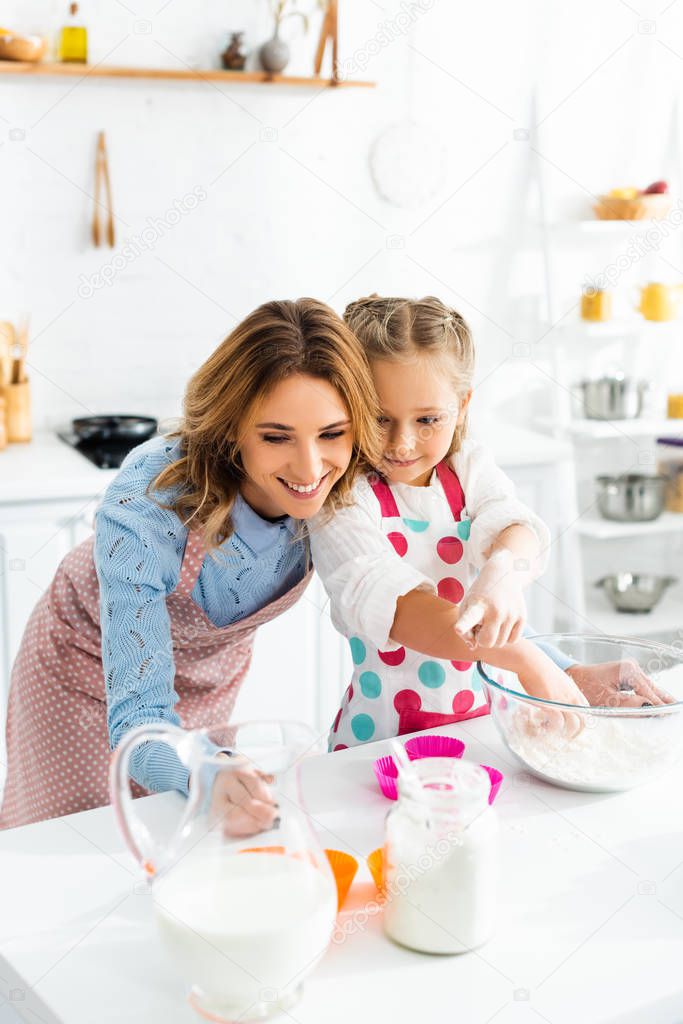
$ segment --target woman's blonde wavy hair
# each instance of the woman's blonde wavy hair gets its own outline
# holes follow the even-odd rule
[[[409,359],[417,354],[445,357],[446,363],[452,370],[452,378],[458,397],[463,400],[472,387],[475,363],[475,353],[471,330],[461,314],[432,295],[418,300],[393,297],[382,297],[375,294],[350,303],[345,309],[344,319],[361,343],[369,360],[378,359]],[[448,455],[459,451],[467,432],[467,416],[461,425],[456,426]]]
[[[148,493],[161,503],[155,492],[173,491],[173,497],[164,505],[176,512],[186,526],[203,530],[206,547],[213,550],[233,532],[231,513],[244,473],[240,457],[240,440],[263,398],[279,383],[297,373],[325,380],[337,390],[349,411],[353,442],[352,455],[348,468],[333,487],[324,505],[328,509],[351,502],[351,487],[358,472],[366,472],[380,459],[382,447],[377,421],[378,407],[368,362],[354,333],[330,307],[309,297],[293,301],[271,301],[260,306],[239,324],[189,380],[184,399],[183,418],[178,429],[168,436],[180,439],[182,455],[152,481]]]

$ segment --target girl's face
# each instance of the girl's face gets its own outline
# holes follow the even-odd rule
[[[450,447],[456,427],[464,421],[470,394],[463,399],[459,397],[449,372],[441,360],[417,355],[405,361],[377,359],[372,362],[371,369],[382,412],[380,422],[385,438],[384,459],[380,469],[389,481],[424,486],[428,484],[434,468],[446,455]]]
[[[286,514],[299,519],[307,519],[319,512],[336,481],[344,474],[350,462],[353,446],[352,427],[348,409],[336,389],[324,380],[297,373],[276,385],[259,405],[240,445],[241,458],[246,477],[240,489],[243,497],[260,515],[272,518]]]

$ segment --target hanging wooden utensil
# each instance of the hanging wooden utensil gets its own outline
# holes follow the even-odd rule
[[[103,175],[106,193],[107,215],[107,242],[112,249],[115,245],[115,233],[111,183],[106,143],[105,132],[100,132],[100,142],[103,166]]]
[[[95,247],[100,247],[102,234],[100,220],[100,202],[101,188],[103,176],[103,163],[101,143],[101,139],[102,133],[99,132],[96,151],[95,174],[94,204],[92,228],[92,233],[93,243]]]
[[[97,248],[103,243],[103,233],[101,219],[101,211],[103,205],[106,209],[106,226],[105,230],[107,242],[112,249],[115,245],[115,232],[111,183],[108,161],[105,133],[101,130],[98,134],[96,157],[94,208],[92,228],[93,243]]]
[[[314,67],[314,74],[321,75],[322,61],[328,40],[332,39],[332,71],[331,80],[334,84],[339,81],[338,53],[338,0],[328,0],[316,53]]]

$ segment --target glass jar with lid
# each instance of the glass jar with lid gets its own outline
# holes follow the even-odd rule
[[[683,513],[683,436],[669,436],[657,438],[657,472],[666,478],[665,497],[665,508],[672,512]]]
[[[499,849],[497,815],[488,802],[490,780],[484,768],[451,758],[425,758],[413,763],[414,779],[399,777],[399,800],[387,816],[385,828],[384,864],[384,931],[394,941],[409,948],[428,953],[463,953],[483,945],[493,934],[496,922]]]

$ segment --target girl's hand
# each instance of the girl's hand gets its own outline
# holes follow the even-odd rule
[[[258,771],[238,756],[220,755],[231,765],[230,770],[218,771],[213,786],[209,816],[213,827],[220,826],[226,836],[246,837],[277,826],[278,806],[273,800],[273,795],[267,783],[272,782],[273,778]]]
[[[532,677],[527,676],[527,682],[520,676],[525,689],[530,695],[558,703],[587,707],[589,702],[584,694],[573,679],[552,662],[544,668],[542,675],[534,673]]]
[[[528,695],[547,701],[580,707],[589,706],[588,701],[575,682],[563,671],[542,651],[528,641],[524,641],[519,645],[523,652],[522,661],[516,669],[519,680]],[[525,726],[528,732],[535,734],[546,731],[558,732],[569,738],[575,737],[583,728],[583,716],[565,709],[542,704],[534,705],[529,704],[524,710]]]
[[[455,631],[469,647],[495,648],[518,642],[521,636],[526,616],[526,607],[522,589],[527,577],[515,569],[513,553],[506,549],[498,549],[488,560],[461,603]]]
[[[675,703],[675,698],[662,689],[656,687],[635,661],[629,659],[594,665],[573,665],[566,670],[588,701],[591,706],[630,707],[654,706]]]

